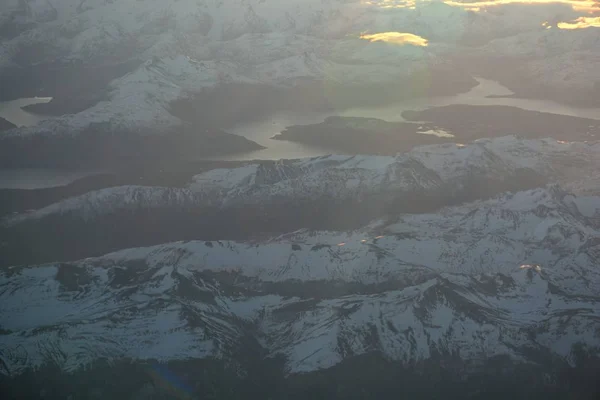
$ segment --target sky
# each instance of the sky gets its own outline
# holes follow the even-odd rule
[[[490,9],[502,6],[522,4],[535,6],[536,5],[543,6],[561,4],[568,6],[581,15],[577,18],[569,20],[560,21],[553,26],[546,21],[541,25],[549,29],[553,27],[563,30],[587,29],[591,28],[595,29],[600,28],[600,0],[472,0],[439,0],[445,4],[475,12],[484,12]],[[428,39],[412,33],[406,32],[389,31],[387,32],[376,32],[362,33],[359,38],[373,42],[384,42],[397,45],[408,45],[426,47],[428,43]],[[363,4],[387,9],[398,8],[414,8],[427,2],[432,2],[437,0],[362,0]]]
[[[487,8],[513,4],[537,4],[541,5],[552,4],[563,4],[570,5],[574,10],[589,14],[600,13],[600,0],[475,0],[471,1],[465,0],[440,0],[446,4],[474,11],[479,11]],[[414,7],[419,3],[429,2],[433,0],[361,0],[365,4],[375,6],[382,8],[401,8]]]
[[[560,29],[564,29],[571,30],[575,29],[596,28],[600,28],[600,17],[580,17],[572,21],[558,23],[557,26]]]

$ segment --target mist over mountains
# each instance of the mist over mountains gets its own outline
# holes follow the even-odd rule
[[[51,96],[19,109],[43,120],[20,127],[0,117],[0,166],[2,172],[63,170],[77,178],[64,185],[32,189],[0,188],[0,393],[10,399],[300,399],[495,398],[594,399],[599,392],[596,382],[600,372],[600,145],[597,138],[600,103],[600,46],[594,1],[539,4],[435,1],[293,0],[8,0],[0,3],[0,101]],[[263,160],[260,151],[284,142],[297,147],[294,160],[273,152]],[[477,96],[517,103],[486,104]],[[357,114],[370,112],[391,117],[368,118]],[[476,90],[492,82],[492,93]],[[275,128],[275,140],[262,140]]]

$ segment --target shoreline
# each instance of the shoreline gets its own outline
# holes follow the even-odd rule
[[[447,143],[463,143],[485,138],[490,138],[516,134],[527,139],[550,137],[558,140],[573,141],[594,141],[600,139],[600,119],[598,120],[527,110],[509,106],[480,106],[456,104],[417,111],[405,111],[401,114],[407,122],[390,122],[373,118],[345,117],[331,117],[321,123],[288,127],[273,139],[282,140],[330,149],[331,151],[352,154],[393,155],[407,151],[416,146]],[[423,134],[423,130],[442,131],[445,135]]]

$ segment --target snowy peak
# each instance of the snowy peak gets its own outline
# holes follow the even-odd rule
[[[137,60],[143,64],[127,76],[116,76],[110,88],[109,101],[102,101],[79,113],[44,122],[38,127],[22,130],[24,134],[78,133],[90,124],[99,122],[110,123],[121,129],[134,129],[154,133],[178,126],[183,122],[168,112],[168,103],[222,82],[255,83],[271,85],[293,85],[297,79],[312,79],[349,84],[396,81],[399,73],[410,74],[414,66],[426,64],[431,57],[423,50],[376,43],[371,44],[359,38],[360,32],[387,30],[390,25],[404,25],[412,29],[424,24],[418,22],[435,14],[426,10],[414,20],[409,15],[413,11],[403,10],[388,16],[379,12],[379,6],[361,1],[321,0],[291,0],[283,2],[256,0],[214,0],[199,2],[195,0],[151,0],[139,1],[67,0],[56,2],[47,0],[23,1],[11,0],[0,5],[0,31],[4,24],[15,36],[0,44],[1,68],[22,64],[19,55],[23,49],[45,48],[44,52],[27,51],[32,54],[30,64],[56,63],[92,65],[99,67]],[[12,26],[16,14],[19,20],[17,29]]]
[[[522,140],[514,136],[459,144],[424,146],[394,157],[334,155],[314,158],[250,164],[237,168],[211,170],[195,176],[187,188],[125,186],[87,193],[5,221],[5,229],[44,235],[44,225],[56,229],[56,221],[65,221],[100,235],[104,221],[136,221],[143,226],[151,216],[160,215],[161,231],[169,230],[169,221],[175,220],[175,233],[195,229],[207,220],[209,229],[222,229],[194,211],[208,209],[224,218],[251,207],[272,217],[283,204],[282,215],[289,216],[289,207],[305,202],[312,215],[320,211],[314,205],[353,202],[347,211],[355,213],[360,204],[376,208],[363,227],[349,231],[299,230],[279,236],[246,241],[196,240],[125,249],[84,261],[4,268],[0,276],[0,312],[16,316],[2,326],[1,345],[25,349],[30,358],[15,356],[5,361],[15,371],[44,363],[44,354],[62,354],[59,364],[66,370],[75,369],[101,357],[171,360],[192,357],[232,357],[232,352],[244,337],[254,337],[266,354],[285,356],[289,372],[304,372],[333,366],[351,356],[377,351],[394,360],[424,360],[441,351],[459,352],[462,359],[474,359],[502,354],[530,362],[524,348],[534,347],[566,358],[578,342],[596,347],[600,284],[600,219],[600,199],[591,187],[600,161],[598,144],[566,143],[550,140]],[[430,198],[441,198],[437,212],[407,214],[388,205],[421,203]],[[473,201],[464,194],[482,195],[494,192],[473,190],[475,183],[509,191],[490,199]],[[84,250],[88,239],[96,245],[99,237],[84,238],[81,231],[73,230]],[[539,187],[529,190],[506,184],[526,176],[524,187]],[[128,223],[118,231],[137,234]],[[127,219],[142,210],[141,219]],[[583,197],[578,194],[579,187],[586,187]]]
[[[532,80],[548,86],[582,90],[597,79],[597,68],[581,67],[580,56],[590,65],[598,63],[592,52],[597,44],[593,29],[584,29],[568,32],[557,29],[544,29],[541,24],[556,16],[556,10],[546,6],[534,8],[521,5],[507,5],[502,12],[469,12],[458,3],[422,2],[412,7],[390,7],[387,1],[301,0],[274,1],[270,0],[127,0],[115,1],[93,0],[4,0],[0,6],[0,31],[6,32],[7,39],[0,42],[0,68],[61,63],[103,66],[134,61],[164,63],[162,72],[141,66],[135,71],[135,77],[115,74],[109,101],[103,101],[75,115],[61,117],[58,122],[43,122],[39,129],[23,129],[23,133],[41,134],[79,131],[90,123],[103,122],[154,133],[178,126],[182,121],[170,114],[166,108],[171,101],[223,82],[250,82],[271,85],[292,85],[299,79],[310,79],[349,86],[392,83],[410,77],[413,72],[434,69],[438,73],[459,71],[448,55],[457,53],[457,44],[470,37],[481,38],[486,42],[496,38],[484,47],[465,50],[484,55],[535,55],[525,69]],[[427,47],[361,40],[361,33],[403,33],[421,36],[431,44]],[[547,63],[550,56],[557,62]],[[528,8],[525,14],[520,7]]]
[[[40,266],[20,269],[2,277],[2,286],[11,296],[1,295],[3,311],[23,312],[2,327],[10,333],[2,337],[3,344],[11,348],[20,347],[30,355],[26,363],[17,357],[7,360],[13,372],[43,361],[39,348],[59,348],[64,356],[62,367],[69,371],[91,362],[96,357],[129,357],[168,360],[192,357],[227,357],[251,325],[270,355],[285,355],[289,372],[305,372],[330,367],[352,356],[378,350],[391,359],[410,361],[426,359],[438,351],[458,352],[464,360],[506,353],[517,359],[527,359],[518,349],[534,344],[565,357],[569,355],[571,345],[580,342],[595,344],[598,338],[585,332],[594,332],[598,315],[598,299],[566,296],[563,287],[551,285],[540,271],[514,268],[511,273],[490,275],[444,274],[400,287],[382,287],[374,293],[354,285],[350,293],[334,281],[310,282],[290,280],[277,285],[259,280],[247,280],[244,269],[214,270],[209,261],[205,270],[184,265],[176,258],[149,261],[158,254],[152,249],[145,260],[110,257],[86,260],[76,264]],[[27,296],[28,310],[23,310],[22,296]],[[265,257],[264,266],[274,261]]]
[[[435,214],[411,214],[399,216],[392,221],[375,223],[364,230],[348,233],[298,231],[267,242],[238,243],[222,241],[190,242],[121,251],[105,256],[113,263],[123,260],[138,259],[151,266],[176,262],[179,268],[203,269],[210,268],[236,272],[253,279],[277,282],[288,280],[340,280],[350,282],[357,280],[365,284],[377,284],[412,274],[417,278],[445,272],[492,273],[510,274],[524,265],[539,265],[544,274],[556,274],[562,278],[578,279],[570,273],[565,257],[574,257],[591,264],[596,263],[595,249],[598,245],[598,227],[595,220],[573,212],[563,201],[552,196],[553,190],[538,189],[444,209]],[[262,261],[267,258],[271,260],[269,267]]]
[[[553,139],[533,140],[525,140],[510,136],[494,139],[476,141],[468,145],[444,144],[417,147],[410,151],[394,157],[378,156],[343,156],[335,155],[303,160],[282,162],[262,167],[256,171],[248,167],[238,168],[239,174],[270,174],[279,182],[309,175],[315,176],[326,175],[331,174],[342,175],[346,173],[364,175],[366,184],[381,184],[385,178],[389,184],[402,185],[402,181],[393,182],[394,178],[411,173],[415,180],[448,182],[457,179],[480,176],[508,176],[518,170],[528,169],[545,175],[564,174],[568,171],[554,171],[554,165],[569,160],[580,160],[591,168],[596,167],[600,147],[596,145],[578,144],[565,145]],[[212,171],[194,178],[198,184],[191,187],[201,191],[201,182],[208,176],[216,176]],[[277,182],[271,179],[272,184]]]
[[[170,207],[207,206],[225,208],[243,205],[287,204],[332,199],[340,201],[352,201],[356,199],[376,199],[384,204],[391,204],[403,196],[414,195],[432,196],[436,193],[455,196],[460,199],[470,200],[469,196],[495,194],[503,190],[516,190],[543,185],[547,182],[556,182],[576,191],[582,186],[593,192],[590,186],[576,183],[580,181],[592,182],[586,177],[592,176],[600,163],[600,147],[596,144],[563,144],[554,140],[524,140],[513,137],[504,137],[499,139],[477,141],[466,146],[454,144],[423,146],[395,157],[373,156],[346,156],[336,155],[305,159],[256,164],[230,169],[216,169],[195,176],[188,188],[124,187],[105,189],[62,201],[31,213],[9,218],[6,223],[13,224],[26,220],[36,219],[59,213],[70,213],[75,216],[104,215],[120,209]],[[593,205],[580,203],[587,213],[594,213]],[[497,186],[489,185],[493,180]]]
[[[120,186],[87,193],[77,197],[67,199],[34,212],[37,218],[42,218],[50,216],[67,216],[75,212],[83,220],[92,220],[97,217],[108,214],[119,209],[134,209],[142,205],[153,208],[172,207],[183,207],[193,204],[195,200],[194,194],[188,191],[169,188],[154,187],[150,188],[143,186]],[[10,224],[25,220],[33,216],[33,213],[9,219],[8,223]]]
[[[464,361],[503,354],[521,361],[534,361],[524,349],[533,348],[567,358],[576,343],[597,347],[600,294],[600,227],[595,211],[600,203],[600,196],[578,197],[553,185],[545,188],[510,193],[425,214],[394,214],[351,232],[301,230],[276,237],[250,241],[188,241],[127,249],[75,262],[4,268],[0,273],[0,313],[13,316],[2,325],[1,346],[27,353],[9,352],[4,361],[15,374],[31,365],[41,365],[52,354],[61,354],[57,364],[67,371],[79,368],[101,357],[169,360],[212,357],[230,358],[243,338],[254,337],[266,354],[285,356],[288,372],[307,372],[336,365],[351,356],[377,351],[390,359],[407,362],[427,359],[440,352],[458,353]],[[390,168],[406,156],[373,158],[333,156],[274,163],[268,167],[253,164],[241,169],[221,169],[202,174],[195,184],[219,193],[251,196],[260,180],[269,188],[311,173],[362,171],[389,185]],[[132,187],[119,188],[128,205],[148,202],[167,208],[198,199],[198,189],[155,189],[151,192]],[[505,157],[487,156],[492,140],[484,151],[474,151],[476,159],[504,163]],[[560,147],[546,144],[555,150],[541,153],[545,164],[561,153]],[[416,152],[430,155],[445,148],[433,147]],[[88,198],[90,215],[99,202]]]

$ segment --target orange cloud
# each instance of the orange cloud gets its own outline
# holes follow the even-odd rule
[[[575,20],[571,22],[561,22],[557,24],[557,28],[568,30],[581,29],[593,27],[600,27],[600,17],[580,17]]]
[[[458,7],[473,11],[478,11],[483,8],[513,4],[564,4],[569,5],[575,10],[579,11],[596,12],[600,11],[600,1],[596,0],[475,0],[471,1],[449,0],[441,0],[448,5]],[[415,8],[417,3],[422,3],[429,2],[432,0],[363,0],[363,4],[374,6],[381,8]]]
[[[364,33],[360,35],[361,39],[370,41],[371,42],[380,42],[378,41],[400,45],[406,45],[406,44],[425,47],[428,46],[428,40],[422,37],[410,33],[392,32],[382,32],[384,33],[366,34]]]
[[[538,5],[549,4],[563,4],[570,5],[574,10],[581,11],[591,11],[598,10],[598,1],[594,0],[484,0],[480,1],[466,2],[451,0],[447,0],[443,3],[454,6],[460,7],[471,10],[476,11],[482,8],[505,5],[512,4],[526,4],[533,5],[540,4]]]

